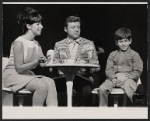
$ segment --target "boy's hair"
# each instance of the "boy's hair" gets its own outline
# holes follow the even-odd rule
[[[117,30],[116,31],[114,35],[115,42],[116,41],[117,41],[121,39],[129,39],[129,41],[132,37],[132,34],[130,29],[124,27],[122,28],[121,28]]]
[[[38,13],[39,12],[34,9],[30,7],[27,7],[25,8],[21,11],[19,12],[17,16],[18,22],[19,26],[20,24],[21,29],[23,32],[24,34],[27,30],[26,24],[27,25],[28,24],[32,24],[37,22],[41,22],[42,18],[42,16]]]
[[[75,16],[69,16],[68,18],[67,16],[65,23],[64,22],[64,27],[67,27],[68,25],[68,23],[73,22],[77,22],[81,23],[81,21],[79,17]]]

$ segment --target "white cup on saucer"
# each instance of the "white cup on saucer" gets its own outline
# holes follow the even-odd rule
[[[54,54],[54,50],[50,49],[51,50],[48,50],[46,55],[48,59],[49,63],[47,64],[53,64]]]

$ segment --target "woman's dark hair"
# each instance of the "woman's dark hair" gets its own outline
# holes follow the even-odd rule
[[[79,17],[75,16],[69,16],[68,18],[67,16],[65,23],[64,22],[64,27],[67,27],[68,25],[68,23],[73,22],[77,22],[81,23],[81,21]]]
[[[121,39],[128,39],[132,38],[132,34],[130,29],[124,27],[122,28],[121,28],[117,30],[116,31],[114,35],[115,42],[116,41],[117,41]]]
[[[18,22],[19,26],[20,24],[21,29],[23,32],[24,34],[27,30],[26,24],[27,25],[28,24],[32,24],[37,22],[41,22],[42,18],[42,16],[38,13],[39,12],[34,9],[30,7],[27,7],[25,8],[21,11],[19,12],[17,16]]]

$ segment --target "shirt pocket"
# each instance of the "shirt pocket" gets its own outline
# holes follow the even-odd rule
[[[129,67],[133,68],[133,59],[132,58],[128,58],[128,61]]]

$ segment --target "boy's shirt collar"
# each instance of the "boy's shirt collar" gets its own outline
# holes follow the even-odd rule
[[[126,53],[130,52],[131,48],[129,46],[128,49],[125,51],[123,51],[120,49],[117,51]]]

